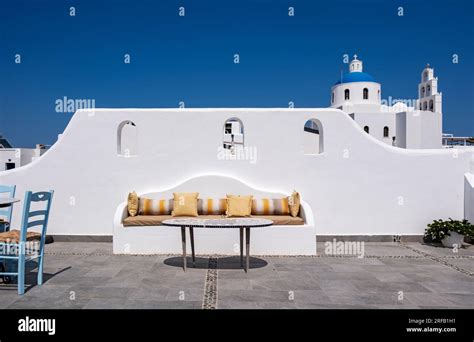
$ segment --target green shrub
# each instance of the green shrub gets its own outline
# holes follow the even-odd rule
[[[425,229],[424,240],[427,241],[440,242],[446,235],[450,235],[449,232],[452,231],[460,234],[470,238],[474,238],[474,225],[467,220],[454,220],[450,218],[447,220],[435,220],[431,223],[427,225],[429,227]]]

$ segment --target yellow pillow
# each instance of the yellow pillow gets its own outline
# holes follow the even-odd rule
[[[198,197],[199,193],[173,193],[174,197],[172,216],[194,216],[194,217],[198,216],[198,212],[197,207]]]
[[[288,202],[291,216],[296,217],[298,216],[300,209],[300,197],[299,193],[294,190],[291,196],[288,197]]]
[[[139,200],[137,195],[135,191],[131,192],[133,193],[129,193],[128,198],[127,204],[128,210],[129,215],[133,217],[134,216],[136,216],[138,212],[138,208]]]
[[[252,201],[253,195],[246,196],[242,196],[228,195],[226,200],[227,204],[226,217],[244,217],[252,215],[251,214],[252,205]]]

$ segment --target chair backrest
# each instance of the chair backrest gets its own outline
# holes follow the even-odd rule
[[[37,192],[33,193],[31,191],[27,191],[25,194],[23,210],[22,229],[21,227],[20,242],[26,242],[27,232],[29,228],[36,226],[42,226],[41,235],[41,243],[40,247],[42,251],[44,245],[52,199],[54,191],[50,189],[50,191]],[[43,209],[39,210],[36,207],[34,211],[31,211],[31,204],[34,202],[44,202]],[[30,218],[35,218],[34,220],[30,221]]]
[[[7,222],[11,223],[11,219],[12,215],[13,205],[9,205],[11,206],[0,208],[0,217],[5,219]],[[8,194],[8,197],[13,198],[15,195],[16,186],[15,185],[11,186],[4,185],[0,185],[0,194]]]

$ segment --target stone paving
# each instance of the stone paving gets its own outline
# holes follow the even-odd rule
[[[195,268],[190,267],[184,274],[180,256],[146,256],[112,255],[112,243],[56,242],[46,246],[44,285],[36,286],[36,269],[31,266],[27,278],[27,292],[22,296],[17,295],[15,284],[0,284],[0,308],[27,309],[53,308],[130,309],[213,309],[290,309],[413,308],[474,308],[474,247],[461,249],[456,253],[449,249],[414,243],[365,243],[365,258],[349,257],[337,257],[324,255],[324,245],[318,242],[318,257],[251,257],[250,273],[246,274],[240,267],[239,257],[230,256],[198,256]]]

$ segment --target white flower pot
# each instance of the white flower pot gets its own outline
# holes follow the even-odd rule
[[[456,232],[450,231],[449,234],[451,235],[446,235],[441,241],[444,247],[452,248],[456,246],[453,245],[455,245],[459,248],[461,248],[464,240],[464,235],[462,235]]]

